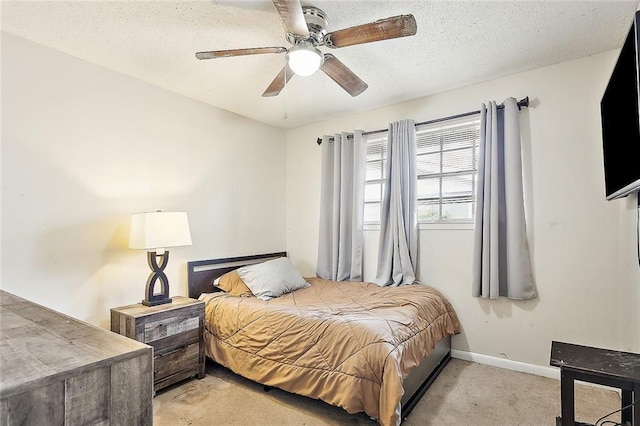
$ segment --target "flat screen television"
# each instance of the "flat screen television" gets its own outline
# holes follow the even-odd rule
[[[638,32],[640,21],[640,11],[637,11],[631,27],[618,58],[601,102],[601,114],[606,198],[610,200],[623,197],[640,190],[640,75],[639,71],[640,53],[640,40]]]

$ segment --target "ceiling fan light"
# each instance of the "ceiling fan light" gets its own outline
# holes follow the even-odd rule
[[[301,46],[297,46],[289,50],[287,57],[288,59],[288,65],[295,74],[301,76],[309,76],[315,73],[321,66],[323,57],[320,51],[314,47]]]

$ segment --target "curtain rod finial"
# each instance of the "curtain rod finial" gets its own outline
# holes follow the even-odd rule
[[[521,110],[523,106],[524,107],[529,107],[529,98],[527,95],[526,97],[520,100],[517,104],[519,110]]]

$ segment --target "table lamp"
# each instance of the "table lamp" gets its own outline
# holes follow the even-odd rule
[[[170,247],[185,246],[192,244],[191,236],[186,212],[169,212],[158,211],[154,212],[136,213],[132,214],[129,244],[130,249],[138,249],[147,250],[148,265],[152,269],[147,281],[145,297],[141,302],[146,306],[152,306],[170,303],[169,292],[169,283],[164,270],[168,264],[169,253],[166,249]],[[157,293],[154,289],[159,279],[161,288]]]

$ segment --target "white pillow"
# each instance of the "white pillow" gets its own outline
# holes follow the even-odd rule
[[[311,287],[304,279],[293,265],[287,257],[280,258],[253,265],[242,267],[237,270],[239,275],[254,295],[258,298],[265,301],[274,298],[301,288]]]

